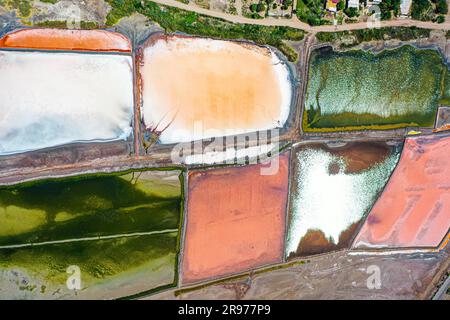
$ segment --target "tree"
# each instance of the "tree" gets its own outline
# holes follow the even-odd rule
[[[439,15],[438,17],[437,15],[436,22],[440,24],[440,23],[444,23],[445,21],[445,17],[443,15]]]
[[[358,9],[351,7],[353,8],[347,8],[345,11],[345,13],[349,18],[356,17],[359,15]]]
[[[438,0],[436,3],[436,13],[441,14],[447,14],[448,10],[448,6],[446,0]]]
[[[340,11],[345,9],[345,2],[344,0],[340,0],[337,5],[337,10]]]
[[[392,12],[391,14],[392,11],[396,17],[399,13],[400,4],[400,0],[383,0],[379,5],[381,13],[381,19],[384,20],[389,20],[392,16]]]
[[[429,20],[429,18],[427,18],[425,14],[429,11],[431,7],[431,3],[427,0],[413,0],[411,10],[411,15],[413,19],[420,20]]]
[[[259,2],[256,7],[256,11],[259,12],[261,12],[265,10],[265,5],[261,2]]]

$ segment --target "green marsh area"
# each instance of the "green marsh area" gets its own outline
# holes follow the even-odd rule
[[[0,292],[0,297],[24,291],[33,294],[48,294],[52,291],[68,295],[72,293],[66,289],[67,267],[71,265],[79,265],[82,275],[83,289],[80,294],[90,297],[101,297],[106,292],[118,297],[176,283],[176,275],[179,234],[183,197],[181,171],[164,171],[147,171],[95,176],[84,176],[62,179],[41,181],[32,183],[0,188],[0,274],[11,276],[10,272],[23,274],[24,280],[6,292]],[[14,283],[0,275],[0,286],[5,287]],[[27,247],[13,247],[24,244],[35,244]],[[114,237],[105,239],[92,239],[92,237]],[[110,290],[120,290],[116,294]],[[28,286],[20,285],[24,281]]]
[[[107,17],[106,26],[112,26],[122,19],[135,13],[139,13],[147,17],[152,21],[156,23],[167,32],[180,32],[200,36],[224,39],[244,39],[253,41],[259,44],[270,45],[279,49],[286,57],[290,61],[297,61],[298,55],[296,51],[284,40],[299,41],[303,39],[305,31],[283,26],[268,26],[232,23],[219,18],[212,17],[174,7],[161,5],[151,1],[133,0],[106,0],[111,7]]]
[[[445,95],[447,85],[448,69],[439,52],[431,49],[417,49],[411,46],[405,46],[392,50],[385,50],[378,54],[358,50],[342,52],[335,52],[330,47],[313,52],[311,56],[305,104],[305,111],[303,125],[304,131],[324,131],[347,130],[376,129],[388,129],[409,126],[433,126],[434,121],[439,102]]]

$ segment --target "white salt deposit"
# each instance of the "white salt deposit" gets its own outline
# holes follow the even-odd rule
[[[306,234],[308,230],[321,230],[327,238],[331,237],[334,243],[338,242],[340,234],[352,224],[360,220],[373,204],[377,195],[382,189],[386,183],[399,158],[399,153],[395,153],[380,163],[367,170],[349,175],[344,172],[345,164],[342,158],[333,155],[326,151],[318,149],[305,149],[297,152],[300,170],[296,178],[297,191],[298,195],[293,199],[293,213],[289,228],[286,251],[287,255],[296,251],[300,241]],[[341,168],[340,172],[336,174],[329,174],[329,166],[333,163],[339,163]]]
[[[133,106],[132,60],[130,56],[119,55],[41,52],[0,51],[0,154],[9,154],[44,148],[73,142],[106,141],[125,139],[130,135]]]
[[[246,158],[253,163],[256,163],[256,158],[260,157],[261,162],[262,161],[269,159],[268,152],[275,152],[275,144],[270,143],[258,146],[254,146],[246,148],[237,149],[233,148],[228,148],[224,151],[214,151],[191,155],[186,156],[184,163],[187,164],[221,164],[225,161],[227,163],[234,163],[235,158],[237,163],[244,164]]]

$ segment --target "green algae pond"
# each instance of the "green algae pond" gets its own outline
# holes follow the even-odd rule
[[[179,237],[183,204],[181,170],[146,170],[140,171],[102,175],[90,175],[34,182],[0,188],[0,298],[21,298],[69,297],[92,298],[129,296],[142,292],[173,285],[177,280]],[[66,280],[70,276],[65,269],[74,264],[80,268],[83,287],[78,293],[67,289]]]
[[[412,46],[406,45],[396,49],[384,50],[377,54],[360,50],[356,50],[341,52],[333,51],[331,47],[322,48],[313,52],[311,56],[305,102],[303,125],[304,131],[327,131],[373,129],[389,129],[409,126],[432,127],[440,100],[445,98],[448,87],[448,69],[441,55],[437,50],[429,49],[418,49]]]

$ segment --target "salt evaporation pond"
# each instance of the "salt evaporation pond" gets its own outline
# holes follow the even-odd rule
[[[201,38],[174,36],[161,36],[150,40],[144,50],[143,61],[140,71],[142,82],[142,96],[143,102],[142,115],[147,128],[162,130],[168,125],[167,129],[160,136],[161,143],[171,143],[184,142],[218,136],[233,135],[283,126],[289,116],[292,90],[288,67],[271,49],[250,44]]]
[[[285,227],[285,212],[288,195],[289,163],[289,152],[278,155],[278,169],[272,174],[263,174],[267,167],[261,164],[247,166],[219,168],[207,170],[191,170],[188,177],[188,197],[185,235],[181,275],[183,283],[191,283],[211,278],[215,278],[238,273],[265,265],[281,262],[283,257],[283,247]]]
[[[296,159],[295,178],[291,210],[286,247],[286,256],[292,256],[314,254],[334,250],[339,247],[348,246],[360,220],[368,211],[385,185],[399,158],[399,148],[389,148],[385,145],[357,144],[337,151],[321,145],[313,145],[300,148],[295,155]]]
[[[9,154],[49,147],[77,141],[107,141],[127,138],[131,132],[131,122],[133,111],[133,95],[132,60],[130,56],[77,53],[45,52],[0,51],[0,114],[0,154]]]
[[[0,187],[0,289],[0,299],[42,299],[53,298],[90,299],[119,298],[163,286],[174,285],[177,280],[176,271],[179,244],[180,210],[182,206],[181,170],[145,170],[139,171],[77,176],[59,179],[50,179],[4,187]],[[67,276],[66,269],[71,265],[77,265],[82,271],[82,290],[75,293],[66,286]]]
[[[131,52],[131,44],[129,40],[121,34],[104,30],[78,30],[38,28],[39,29],[26,29],[18,30],[6,35],[0,39],[0,47],[11,48],[17,48],[47,50],[78,50],[104,52]]]
[[[449,157],[450,149],[450,135],[434,135],[419,137],[411,137],[406,140],[402,155],[398,165],[382,194],[375,204],[354,242],[353,247],[358,249],[369,248],[378,248],[437,247],[448,232],[450,225],[450,161]]]
[[[305,106],[307,113],[304,129],[309,130],[325,128],[330,129],[339,127],[394,125],[401,126],[413,125],[424,126],[432,126],[434,121],[439,99],[445,89],[443,83],[448,70],[441,55],[436,50],[426,49],[417,49],[411,46],[404,46],[393,50],[385,50],[378,54],[361,51],[335,52],[329,48],[313,52],[310,63],[309,76]]]

